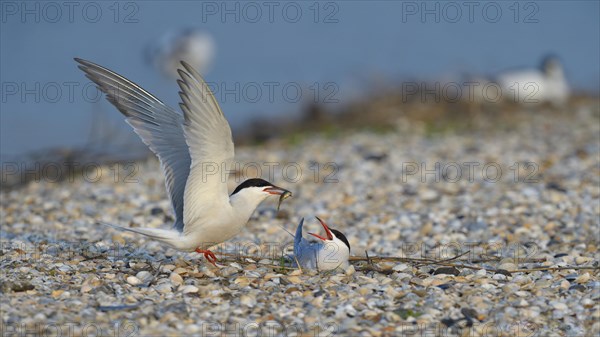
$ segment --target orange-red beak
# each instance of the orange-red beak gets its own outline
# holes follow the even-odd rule
[[[279,211],[281,203],[286,199],[292,196],[292,192],[289,191],[285,189],[278,187],[274,186],[272,187],[268,187],[262,190],[272,195],[280,195],[277,208],[277,211]]]
[[[286,195],[291,196],[292,194],[291,192],[285,189],[278,187],[274,186],[272,187],[268,187],[262,190],[270,194],[275,195]]]
[[[316,234],[312,233],[307,233],[309,234],[324,241],[327,240],[333,240],[333,235],[331,231],[329,229],[326,223],[318,217],[316,217],[323,227],[325,231],[327,236],[326,238]]]

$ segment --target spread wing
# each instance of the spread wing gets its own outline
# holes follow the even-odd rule
[[[180,114],[134,83],[114,72],[91,62],[76,58],[75,60],[80,64],[79,68],[85,72],[86,76],[96,84],[100,90],[106,94],[107,100],[115,106],[126,118],[127,123],[131,125],[142,140],[159,159],[165,175],[166,188],[172,204],[176,218],[175,228],[181,231],[183,227],[184,213],[184,192],[186,183],[190,170],[191,158],[184,134],[184,117]]]
[[[210,214],[215,214],[223,207],[229,204],[229,197],[227,188],[228,172],[232,167],[234,155],[234,146],[230,126],[208,86],[197,72],[186,63],[182,61],[183,69],[179,70],[180,79],[178,81],[181,90],[180,95],[182,102],[180,106],[184,114],[184,129],[185,139],[188,145],[191,158],[190,172],[185,189],[184,201],[186,206],[184,213],[184,234],[194,232],[194,227],[202,226],[205,222],[210,220]]]
[[[299,263],[301,268],[311,268],[311,269],[316,267],[318,252],[321,247],[318,243],[314,243],[307,240],[303,238],[303,226],[304,218],[302,218],[298,226],[295,234],[294,249],[295,260]]]
[[[294,253],[295,255],[299,255],[301,249],[302,249],[301,245],[305,242],[302,241],[306,241],[303,237],[303,225],[304,219],[303,217],[297,227],[296,232],[294,236]]]

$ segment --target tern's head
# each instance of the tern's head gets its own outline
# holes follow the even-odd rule
[[[556,56],[552,55],[547,55],[549,56],[544,57],[542,61],[542,70],[548,77],[553,78],[561,78],[564,76],[563,72],[563,68],[561,62]]]
[[[318,217],[316,217],[323,227],[326,233],[325,237],[312,233],[307,233],[323,241],[323,243],[335,243],[342,247],[346,245],[349,254],[350,250],[350,245],[348,240],[344,234],[339,231],[335,229],[329,228],[325,222]]]
[[[253,178],[245,181],[238,186],[236,188],[230,196],[230,198],[236,197],[240,197],[247,200],[253,200],[259,203],[268,197],[274,195],[281,197],[279,203],[293,194],[289,191],[277,186],[265,180],[258,178]]]

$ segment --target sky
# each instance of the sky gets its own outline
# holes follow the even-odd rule
[[[542,57],[552,53],[561,60],[570,84],[574,89],[597,93],[600,87],[600,9],[598,1],[475,1],[467,2],[427,1],[347,1],[343,2],[281,1],[133,1],[129,2],[99,1],[80,2],[2,1],[0,15],[0,75],[2,83],[0,121],[0,152],[2,159],[48,148],[82,146],[90,139],[90,130],[102,121],[130,133],[120,114],[109,103],[95,96],[96,92],[73,61],[73,57],[80,57],[108,67],[134,81],[170,105],[176,107],[179,101],[176,81],[164,77],[145,60],[149,46],[166,34],[188,28],[198,29],[212,36],[216,48],[215,57],[209,69],[203,74],[206,80],[221,89],[215,94],[235,131],[257,116],[296,114],[309,102],[340,105],[375,91],[378,83],[399,83],[403,81],[461,81],[464,75],[494,75],[510,69],[539,67]]]

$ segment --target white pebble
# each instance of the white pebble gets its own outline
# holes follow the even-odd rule
[[[131,285],[138,285],[142,283],[140,279],[135,276],[129,276],[126,281]]]
[[[187,285],[182,287],[179,290],[185,294],[190,293],[197,293],[199,290],[199,288],[195,286],[191,285]]]

